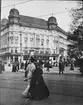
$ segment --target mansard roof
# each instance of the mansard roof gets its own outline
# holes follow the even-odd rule
[[[20,21],[22,24],[22,25],[36,28],[48,29],[47,21],[46,21],[43,19],[33,17],[20,15]]]
[[[34,17],[27,16],[21,15],[20,16],[20,21],[22,24],[23,25],[29,27],[37,28],[44,29],[48,29],[48,21],[46,21],[46,20]],[[57,31],[61,32],[66,35],[67,35],[66,31],[65,31],[58,26],[56,28]]]
[[[20,21],[21,25],[24,26],[34,28],[46,29],[46,30],[50,29],[48,27],[48,23],[54,24],[53,23],[53,21],[55,25],[56,21],[56,18],[54,17],[53,16],[48,18],[48,21],[45,20],[40,18],[33,17],[21,15],[19,15],[19,11],[16,9],[11,9],[10,11],[10,15],[9,15],[11,19],[11,15],[14,16],[13,14],[17,14],[18,14]],[[57,25],[55,30],[60,32],[66,35],[67,35],[67,32],[62,29]],[[14,18],[13,16],[12,18]],[[7,22],[9,22],[8,20]],[[16,16],[17,15],[15,15],[15,16]],[[2,18],[2,20],[3,20],[3,19]],[[13,22],[13,24],[14,24],[14,23]]]

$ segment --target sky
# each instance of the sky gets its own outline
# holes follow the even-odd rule
[[[52,16],[56,17],[57,21],[59,27],[66,31],[69,31],[69,25],[71,21],[71,19],[68,11],[72,8],[75,8],[76,6],[76,1],[63,1],[57,0],[59,1],[55,0],[2,0],[1,15],[1,19],[4,18],[8,18],[9,13],[10,9],[14,8],[18,9],[20,14],[23,15],[35,17],[45,19],[47,21],[50,16]],[[17,4],[19,5],[13,5],[16,4]],[[17,3],[22,3],[20,4]],[[29,2],[26,2],[27,1]]]

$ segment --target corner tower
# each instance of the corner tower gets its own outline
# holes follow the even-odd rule
[[[19,15],[19,11],[17,9],[13,8],[14,9],[11,9],[9,13],[9,18],[8,16],[9,20],[9,23],[12,24],[12,23],[19,24],[20,16]]]
[[[58,25],[57,22],[56,18],[52,16],[50,18],[49,16],[48,23],[48,29],[56,29],[57,25]]]

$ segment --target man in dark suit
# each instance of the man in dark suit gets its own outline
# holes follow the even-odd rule
[[[63,75],[64,67],[64,61],[62,55],[59,60],[59,74],[62,72]]]
[[[0,74],[2,74],[3,68],[2,61],[0,61]]]
[[[24,81],[25,81],[29,80],[27,78],[28,71],[27,73],[27,67],[29,63],[29,62],[26,61],[25,64],[25,77]]]
[[[79,60],[80,71],[82,74],[83,76],[83,58],[82,56]]]

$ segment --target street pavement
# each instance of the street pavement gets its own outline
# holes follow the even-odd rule
[[[81,76],[79,71],[76,67],[74,71],[70,71],[70,68],[68,67],[65,68],[64,74],[59,74],[58,71],[58,67],[55,67],[50,69],[50,72],[46,71],[46,68],[44,68],[43,73],[44,71],[43,78],[44,76],[44,80],[49,89],[50,93],[50,95],[47,99],[43,100],[38,100],[40,101],[34,100],[29,100],[25,98],[22,97],[22,93],[26,87],[27,85],[27,80],[25,83],[24,78],[24,72],[23,70],[19,70],[19,72],[12,72],[6,71],[1,74],[0,75],[0,105],[83,105],[83,77]]]

